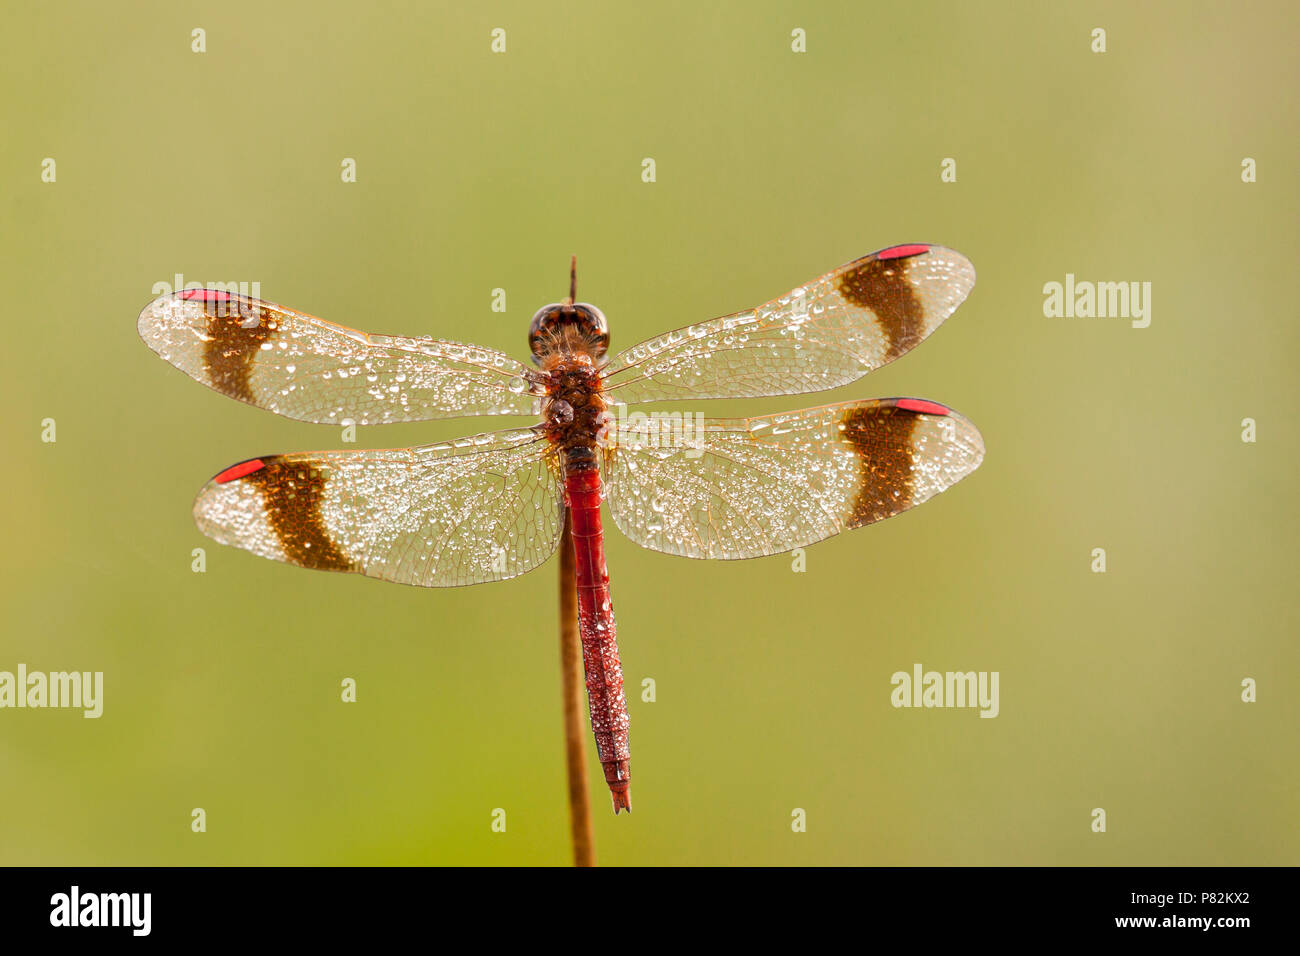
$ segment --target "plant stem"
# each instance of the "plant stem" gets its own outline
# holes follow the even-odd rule
[[[560,649],[562,677],[564,729],[571,832],[575,867],[595,866],[594,842],[590,801],[586,781],[586,755],[582,716],[583,712],[583,668],[578,626],[574,547],[572,539],[570,516],[566,508],[564,531],[560,545],[559,583]]]

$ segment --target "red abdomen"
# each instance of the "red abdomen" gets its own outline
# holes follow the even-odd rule
[[[624,808],[630,809],[628,717],[603,542],[601,519],[601,478],[598,470],[593,467],[583,470],[566,470],[565,483],[571,515],[578,600],[579,630],[582,647],[590,715],[600,761],[613,798],[615,813]]]

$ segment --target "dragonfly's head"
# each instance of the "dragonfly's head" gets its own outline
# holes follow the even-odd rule
[[[602,365],[606,358],[610,339],[606,318],[598,308],[586,303],[558,303],[545,306],[534,315],[529,330],[529,344],[534,362],[541,367],[548,356],[557,354],[586,353],[596,366]]]
[[[533,316],[529,331],[529,344],[535,364],[543,367],[548,356],[574,353],[590,355],[594,365],[599,366],[605,363],[610,339],[607,321],[601,310],[588,303],[575,302],[576,290],[576,255],[571,263],[570,294],[563,302],[546,305]]]

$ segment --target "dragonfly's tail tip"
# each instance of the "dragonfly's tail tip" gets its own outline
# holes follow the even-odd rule
[[[631,810],[630,793],[628,789],[616,791],[611,790],[611,795],[613,803],[614,812],[616,816],[621,810],[625,810],[630,814]]]

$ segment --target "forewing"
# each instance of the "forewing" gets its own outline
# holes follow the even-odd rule
[[[605,389],[611,400],[628,404],[675,399],[738,398],[804,393],[842,386],[887,363],[919,344],[961,304],[975,283],[975,269],[964,256],[938,245],[895,246],[849,263],[754,310],[707,321],[648,340],[617,355],[604,370]]]
[[[656,428],[631,415],[620,422],[616,446],[607,451],[604,464],[608,503],[615,523],[626,536],[646,548],[691,558],[740,559],[784,552],[905,511],[942,492],[976,469],[985,454],[982,438],[972,422],[939,404],[918,399],[882,399],[824,406],[760,418],[702,421],[702,427]]]
[[[488,414],[537,414],[543,388],[532,370],[504,354],[487,349],[424,338],[370,335],[260,300],[219,291],[188,290],[159,297],[143,309],[137,325],[141,337],[159,355],[203,384],[238,400],[302,421],[339,424],[380,424]]]
[[[534,569],[554,552],[563,527],[562,495],[551,444],[529,428],[484,434],[447,444],[377,451],[336,451],[267,456],[227,468],[200,491],[193,512],[199,528],[218,542],[243,548],[261,556],[315,569],[358,573],[385,580],[428,587],[459,586],[507,579]]]

